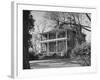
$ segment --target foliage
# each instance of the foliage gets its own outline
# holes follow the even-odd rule
[[[86,66],[90,66],[91,64],[91,47],[90,43],[87,43],[85,42],[80,45],[78,43],[74,49],[73,48],[70,56],[72,58],[78,59],[77,60],[81,65]]]
[[[29,61],[29,53],[28,49],[31,45],[30,44],[30,38],[33,37],[29,34],[29,30],[32,28],[34,28],[34,23],[33,25],[34,19],[33,21],[31,14],[30,16],[30,11],[26,10],[23,10],[23,68],[25,69],[29,69],[30,68]]]

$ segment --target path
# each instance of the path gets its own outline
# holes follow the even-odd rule
[[[67,59],[53,59],[51,60],[40,60],[34,61],[30,61],[30,65],[31,69],[36,68],[50,68],[63,67],[77,67],[81,65],[76,62],[78,61],[75,61]]]

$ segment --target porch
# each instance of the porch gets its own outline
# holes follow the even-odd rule
[[[57,54],[61,56],[62,56],[64,51],[67,51],[67,30],[61,29],[58,30],[58,29],[48,32],[46,32],[41,34],[41,42],[40,40],[41,46],[41,53],[42,51],[44,55],[45,54],[48,56],[55,54]]]

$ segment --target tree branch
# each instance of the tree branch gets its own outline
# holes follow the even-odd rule
[[[88,16],[89,21],[91,21],[91,20],[90,16],[86,13],[87,18]]]
[[[91,27],[83,25],[80,24],[80,26],[84,29],[88,31],[92,31],[90,29],[86,29]],[[68,24],[72,25],[79,26],[79,24],[73,23],[65,23],[65,22],[60,25],[63,26],[64,24],[68,25]]]

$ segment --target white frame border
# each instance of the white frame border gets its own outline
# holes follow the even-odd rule
[[[38,77],[47,76],[51,75],[49,76],[59,75],[63,75],[75,73],[85,73],[96,72],[97,68],[96,69],[97,65],[97,57],[94,49],[96,48],[94,47],[93,47],[95,43],[94,43],[90,46],[92,46],[92,53],[95,53],[90,55],[92,56],[91,60],[91,67],[72,67],[68,68],[70,67],[64,68],[53,68],[39,69],[23,70],[22,67],[23,67],[22,60],[22,53],[23,55],[22,50],[23,50],[21,46],[22,46],[22,29],[23,31],[22,26],[23,28],[22,19],[22,11],[23,9],[32,10],[43,10],[54,11],[75,12],[87,12],[92,13],[92,14],[91,18],[92,16],[91,25],[93,31],[93,26],[97,25],[96,24],[96,8],[92,8],[80,7],[62,6],[48,5],[43,5],[24,3],[12,2],[12,55],[11,53],[12,62],[10,63],[12,63],[11,67],[12,65],[11,71],[11,75],[13,78],[17,78],[20,77],[18,78],[29,77]],[[92,34],[92,39],[91,43],[93,41],[93,37],[96,35]],[[67,69],[67,73],[66,71]]]

